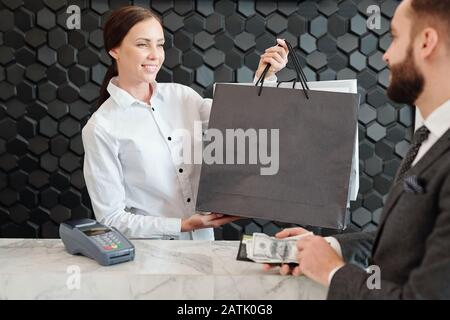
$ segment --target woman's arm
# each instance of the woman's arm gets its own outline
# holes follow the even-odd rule
[[[165,239],[178,237],[181,230],[181,219],[138,215],[125,211],[126,204],[122,168],[119,158],[119,148],[117,143],[107,131],[93,121],[89,121],[82,131],[82,139],[85,152],[84,165],[84,177],[94,211],[97,220],[109,226],[114,226],[128,237],[137,238],[161,238]]]

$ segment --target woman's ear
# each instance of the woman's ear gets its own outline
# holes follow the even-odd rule
[[[119,60],[119,57],[117,48],[113,48],[115,49],[112,49],[108,52],[110,56],[114,58],[115,60]]]

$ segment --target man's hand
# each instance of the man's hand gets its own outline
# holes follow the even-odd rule
[[[271,47],[265,50],[265,53],[261,55],[260,61],[256,73],[256,77],[259,78],[266,66],[270,64],[271,66],[267,73],[265,79],[270,77],[285,67],[288,61],[288,55],[289,51],[286,44],[284,40],[278,38],[277,40],[278,45]]]
[[[299,263],[299,266],[295,267],[291,274],[295,275],[303,274],[325,286],[329,286],[328,279],[329,275],[332,270],[345,264],[343,260],[323,237],[319,236],[312,236],[308,237],[300,238],[297,243],[297,248],[298,252],[297,259]]]
[[[182,219],[181,228],[181,232],[186,232],[191,231],[196,229],[211,228],[216,228],[233,221],[238,220],[243,218],[241,217],[233,216],[229,215],[225,215],[217,213],[205,214],[207,215],[199,214],[195,214],[188,218]]]
[[[325,286],[329,285],[328,280],[329,274],[334,268],[343,266],[345,263],[323,237],[311,235],[300,238],[297,242],[297,247],[298,253],[297,257],[299,266],[291,268],[286,264],[281,265],[280,270],[280,274],[285,275],[291,274],[297,276],[304,275],[320,283]],[[275,235],[278,238],[284,238],[307,233],[308,231],[299,227],[285,229]],[[274,266],[267,264],[263,264],[263,269],[267,271],[273,268]]]
[[[297,228],[288,228],[281,231],[276,234],[275,237],[280,239],[289,237],[294,236],[300,235],[306,233],[310,233],[307,230],[300,227],[295,227]],[[287,264],[282,264],[280,268],[280,274],[285,275],[287,275],[293,272],[293,269]],[[269,264],[263,264],[263,270],[267,271],[273,268],[274,268],[274,266]]]

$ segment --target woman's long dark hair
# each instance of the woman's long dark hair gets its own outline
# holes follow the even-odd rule
[[[154,18],[161,23],[161,19],[149,9],[137,6],[126,6],[115,10],[110,15],[105,23],[103,30],[104,45],[107,53],[112,49],[118,47],[130,29],[136,24],[142,21],[150,18]],[[118,75],[117,65],[115,59],[112,58],[112,63],[109,67],[105,75],[100,91],[100,95],[98,101],[98,107],[110,97],[107,88],[109,82],[113,77]]]

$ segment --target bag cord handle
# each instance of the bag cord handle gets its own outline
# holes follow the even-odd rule
[[[307,84],[306,77],[302,69],[299,61],[297,55],[296,55],[292,46],[288,41],[285,41],[289,51],[288,57],[290,57],[293,63],[294,68],[296,72],[296,78],[293,84],[294,89],[296,82],[300,82],[305,96],[308,100],[309,98],[308,91],[310,90]],[[258,92],[258,96],[261,95],[264,82],[267,73],[271,66],[270,64],[267,64],[265,68],[255,84],[256,87],[260,84]]]

